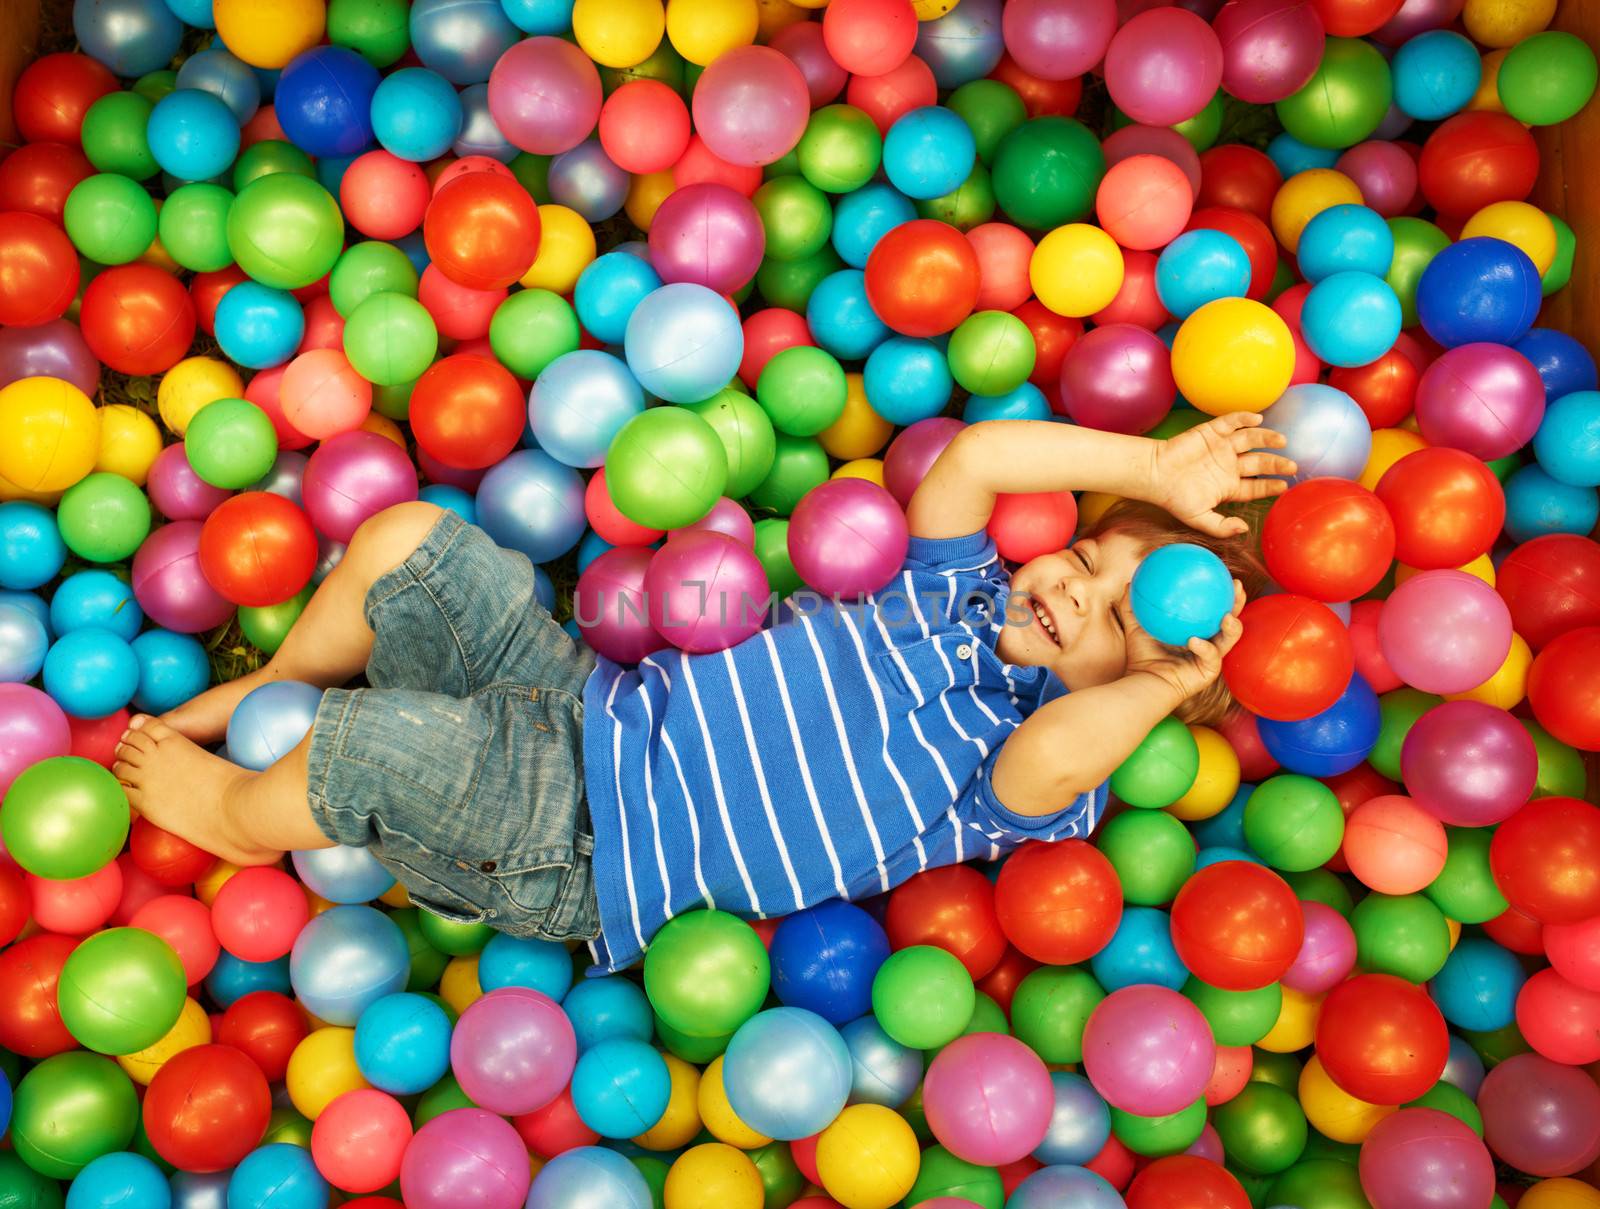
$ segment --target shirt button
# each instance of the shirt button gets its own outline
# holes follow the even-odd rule
[[[484,860],[479,866],[481,871],[485,873],[494,873],[497,867],[497,863],[493,860]]]
[[[963,660],[971,658],[973,654],[973,647],[969,644],[963,643],[956,648],[957,657]]]

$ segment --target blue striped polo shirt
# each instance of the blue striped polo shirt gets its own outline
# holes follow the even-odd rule
[[[790,599],[779,621],[732,649],[700,656],[665,650],[630,668],[602,659],[585,687],[585,781],[595,839],[593,866],[603,935],[595,944],[597,964],[608,972],[634,963],[665,920],[696,907],[713,907],[749,918],[783,915],[830,898],[862,898],[888,890],[921,870],[977,858],[995,859],[1024,840],[1087,836],[1105,806],[1105,785],[1040,818],[1018,815],[998,801],[990,781],[1002,742],[1037,708],[1067,690],[1046,668],[1005,665],[995,652],[1010,584],[990,539],[980,533],[954,539],[912,539],[903,571],[875,595],[844,605],[805,593]]]

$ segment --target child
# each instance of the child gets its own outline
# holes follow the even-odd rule
[[[1238,538],[1248,527],[1216,506],[1277,495],[1294,469],[1255,414],[1218,417],[1164,443],[1048,422],[996,421],[965,428],[937,460],[907,509],[912,543],[903,572],[871,599],[789,619],[726,651],[698,656],[663,650],[632,670],[591,658],[535,603],[531,564],[435,506],[406,503],[368,520],[266,668],[208,692],[161,719],[134,718],[113,765],[134,806],[155,823],[237,864],[273,862],[285,850],[366,845],[426,910],[532,937],[592,940],[602,969],[630,965],[668,917],[705,904],[751,916],[783,914],[825,899],[884,892],[923,868],[1002,853],[1024,840],[1088,836],[1105,805],[1107,777],[1166,714],[1214,721],[1228,705],[1219,664],[1239,636],[1244,586],[1215,640],[1165,648],[1137,626],[1128,586],[1141,557],[1160,544],[1195,539],[1219,552],[1242,577],[1258,577]],[[997,492],[1110,492],[1148,505],[1119,505],[1075,545],[1005,572],[984,532]],[[281,678],[327,688],[308,737],[266,772],[249,773],[197,747],[222,740],[231,711],[249,690]],[[364,670],[371,688],[337,688]]]

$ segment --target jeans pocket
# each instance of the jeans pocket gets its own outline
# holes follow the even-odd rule
[[[398,782],[413,793],[449,811],[474,798],[497,732],[493,711],[483,709],[473,700],[399,689],[393,690],[367,690],[356,693],[346,725],[342,728],[339,758],[367,768],[384,782]]]

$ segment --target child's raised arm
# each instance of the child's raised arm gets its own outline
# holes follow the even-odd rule
[[[1210,420],[1164,442],[1048,421],[990,421],[969,425],[950,442],[917,489],[907,510],[911,533],[924,538],[956,537],[975,532],[987,525],[997,494],[1070,490],[1103,492],[1155,503],[1194,528],[1222,537],[1245,531],[1246,522],[1217,513],[1219,503],[1261,499],[1281,493],[1288,485],[1284,479],[1252,476],[1294,474],[1296,464],[1267,450],[1285,446],[1283,435],[1260,427],[1262,417],[1253,413],[1234,413]]]

